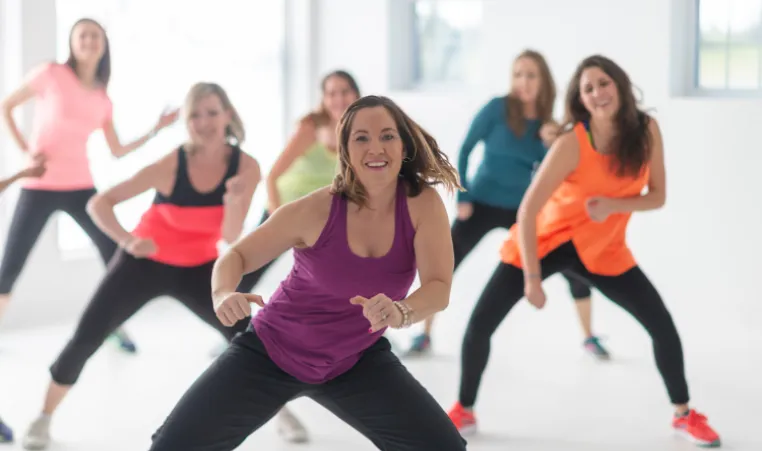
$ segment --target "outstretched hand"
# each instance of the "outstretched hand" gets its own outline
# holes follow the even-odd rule
[[[386,327],[398,327],[402,324],[403,316],[400,310],[394,305],[394,301],[384,294],[378,294],[369,299],[361,296],[356,296],[350,299],[350,304],[362,306],[363,310],[363,314],[370,323],[369,333],[373,333]]]

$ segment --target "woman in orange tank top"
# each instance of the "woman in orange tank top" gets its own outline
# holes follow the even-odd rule
[[[688,407],[689,396],[685,376],[681,341],[670,314],[656,289],[637,265],[626,243],[625,233],[632,212],[658,209],[664,205],[666,186],[662,139],[657,122],[638,108],[628,75],[610,59],[596,55],[585,59],[578,67],[567,90],[566,117],[572,128],[557,139],[541,165],[519,208],[518,219],[501,251],[502,260],[478,300],[466,330],[462,351],[462,372],[459,399],[449,416],[462,433],[475,430],[476,422],[473,410],[480,381],[488,360],[491,336],[524,294],[536,308],[542,308],[546,300],[541,281],[558,272],[567,271],[587,281],[639,321],[652,338],[656,363],[676,411],[671,426],[683,436],[700,445],[715,446],[720,444],[719,436],[708,424],[705,416]]]

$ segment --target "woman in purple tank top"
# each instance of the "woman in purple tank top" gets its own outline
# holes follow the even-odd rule
[[[249,316],[252,302],[262,307],[248,328],[190,388],[154,436],[151,451],[232,451],[294,398],[308,396],[349,424],[382,450],[466,450],[464,441],[440,406],[397,359],[383,333],[388,327],[404,328],[442,310],[448,305],[454,261],[448,218],[441,198],[432,186],[440,184],[451,190],[460,188],[457,173],[434,139],[386,97],[368,96],[355,101],[342,116],[338,132],[340,168],[333,185],[279,207],[267,221],[233,247],[217,261],[212,279],[214,304],[219,320],[228,327]],[[234,292],[243,275],[257,269],[289,249],[294,249],[294,267],[266,304],[258,295]],[[407,295],[417,272],[421,287]]]

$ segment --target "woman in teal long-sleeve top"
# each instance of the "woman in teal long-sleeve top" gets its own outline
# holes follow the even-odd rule
[[[558,125],[551,119],[556,93],[553,79],[543,55],[527,49],[514,60],[511,92],[506,96],[493,98],[476,114],[460,150],[458,164],[461,182],[467,191],[458,193],[457,218],[452,227],[456,270],[465,258],[487,233],[497,228],[509,229],[515,222],[519,205],[532,177],[558,132]],[[607,359],[609,355],[591,329],[591,293],[588,283],[569,274],[564,274],[577,307],[585,338],[584,347],[598,358]],[[433,316],[425,320],[424,333],[414,338],[410,353],[421,353],[430,349]],[[475,175],[470,181],[467,177],[468,161],[473,148],[480,142],[484,142],[484,157]]]

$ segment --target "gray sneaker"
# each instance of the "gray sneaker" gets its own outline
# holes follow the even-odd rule
[[[32,423],[23,439],[22,444],[23,448],[27,450],[42,450],[46,449],[50,441],[50,416],[40,416]]]
[[[308,434],[305,427],[302,424],[286,407],[283,407],[277,415],[277,430],[281,438],[290,443],[306,443],[308,440]]]

